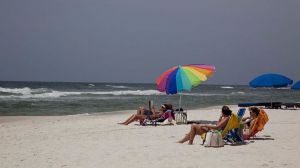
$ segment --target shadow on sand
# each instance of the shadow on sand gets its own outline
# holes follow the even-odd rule
[[[253,137],[255,138],[252,138],[250,139],[255,141],[256,140],[276,140],[274,138],[268,137]]]
[[[202,120],[191,120],[186,123],[188,124],[215,124],[218,122],[216,121]]]

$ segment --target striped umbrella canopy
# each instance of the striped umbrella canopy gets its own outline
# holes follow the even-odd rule
[[[179,66],[175,66],[169,69],[159,76],[156,81],[157,89],[161,92],[166,92],[166,94],[175,94],[179,92],[185,91],[189,91],[194,87],[199,86],[202,81],[206,81],[208,76],[209,77],[213,75],[215,71],[215,67],[211,65],[199,64],[187,64],[189,65]]]

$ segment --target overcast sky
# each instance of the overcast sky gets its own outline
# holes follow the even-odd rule
[[[290,0],[224,0],[220,1],[210,0],[54,0],[0,0],[0,80],[27,81],[61,81],[104,82],[142,82],[153,83],[162,72],[175,65],[182,65],[192,63],[214,64],[217,70],[214,76],[207,81],[208,84],[246,84],[257,75],[270,72],[280,73],[286,75],[295,80],[300,80],[300,1]]]

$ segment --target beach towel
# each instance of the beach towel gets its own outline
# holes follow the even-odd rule
[[[175,116],[173,110],[167,110],[161,117],[161,118],[166,119],[171,119],[175,120]]]
[[[258,116],[256,120],[254,121],[253,126],[254,127],[250,128],[249,132],[250,137],[253,136],[260,131],[262,131],[263,130],[265,125],[268,121],[269,120],[268,117],[267,113],[262,109],[261,108]]]

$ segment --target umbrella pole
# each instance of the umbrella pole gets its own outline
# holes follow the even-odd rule
[[[275,108],[273,107],[273,103],[274,105],[273,101],[274,97],[273,99],[273,94],[275,94],[275,93],[274,89],[276,88],[271,88],[271,109]]]
[[[180,95],[179,102],[179,108],[178,106],[180,112],[181,105],[182,93],[181,91],[179,94]]]

